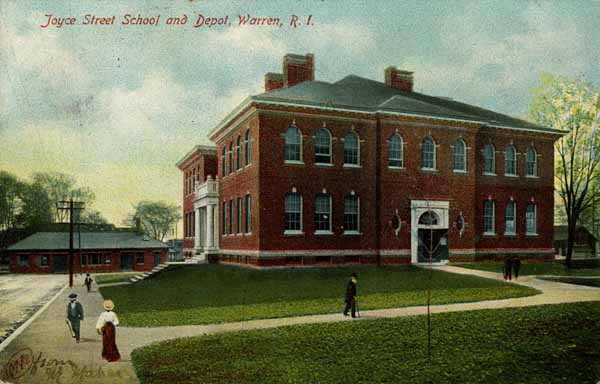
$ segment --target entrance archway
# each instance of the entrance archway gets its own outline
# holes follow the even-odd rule
[[[411,203],[411,239],[411,261],[414,263],[426,263],[430,261],[438,263],[447,261],[449,255],[448,232],[448,218],[449,202],[445,201],[413,201]]]

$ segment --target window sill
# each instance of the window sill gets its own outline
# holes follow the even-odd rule
[[[526,233],[526,237],[536,237],[540,235],[537,233]]]
[[[285,160],[284,164],[289,165],[304,165],[304,163],[303,161],[289,160]]]
[[[458,174],[466,174],[469,173],[465,170],[459,170],[453,169],[453,173]]]
[[[495,233],[483,233],[483,236],[486,237],[497,237],[497,234]]]
[[[329,163],[315,163],[316,168],[317,167],[332,168],[333,166],[333,164]]]
[[[245,236],[251,236],[252,234],[252,232],[249,232],[245,233]]]
[[[284,231],[284,235],[287,236],[299,236],[304,235],[304,232],[300,230],[286,230],[288,231]]]
[[[388,169],[395,170],[405,170],[406,168],[402,166],[388,166]]]
[[[252,163],[250,163],[246,165],[245,164],[244,168],[248,168],[252,166]]]
[[[343,164],[343,168],[362,168],[362,166],[358,164]]]
[[[518,178],[519,176],[515,174],[504,174],[505,177]]]
[[[343,234],[345,236],[358,236],[362,235],[362,233],[357,231],[344,231]]]
[[[539,179],[540,177],[536,175],[527,175],[524,177],[528,178],[533,179]]]
[[[506,238],[516,238],[518,237],[516,233],[505,233],[504,236]]]
[[[438,173],[438,170],[434,168],[421,168],[422,173],[423,172],[430,173]]]
[[[318,230],[313,233],[316,235],[333,235],[333,233],[332,231],[322,230]]]
[[[491,173],[485,172],[484,171],[483,176],[497,176],[497,174],[495,173]]]

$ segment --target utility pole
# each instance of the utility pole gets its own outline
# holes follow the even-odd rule
[[[69,287],[73,287],[73,280],[74,258],[74,230],[75,218],[74,211],[84,210],[84,202],[74,201],[72,197],[67,201],[64,200],[57,203],[57,210],[62,211],[69,211],[69,255],[68,259],[69,281]]]

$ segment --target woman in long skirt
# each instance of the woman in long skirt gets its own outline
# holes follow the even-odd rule
[[[114,362],[120,360],[120,355],[116,343],[116,327],[119,323],[116,314],[112,311],[114,308],[114,303],[110,300],[105,300],[103,305],[105,310],[99,317],[97,323],[97,332],[102,335],[102,357],[110,362]]]

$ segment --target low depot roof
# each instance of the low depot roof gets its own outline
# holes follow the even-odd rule
[[[79,235],[76,231],[74,234],[74,240],[73,244],[75,249],[94,249],[136,249],[161,248],[168,249],[167,245],[159,241],[131,232],[81,232],[81,242],[79,242]],[[8,251],[41,250],[69,250],[69,232],[38,232],[8,247]]]
[[[479,122],[493,126],[558,133],[553,129],[537,125],[527,121],[468,104],[463,103],[443,97],[436,97],[414,92],[408,92],[390,87],[383,83],[354,75],[350,75],[334,83],[318,81],[306,81],[291,87],[252,96],[251,100],[258,102],[274,103],[278,102],[304,105],[346,109],[367,112],[412,114],[416,115]]]

